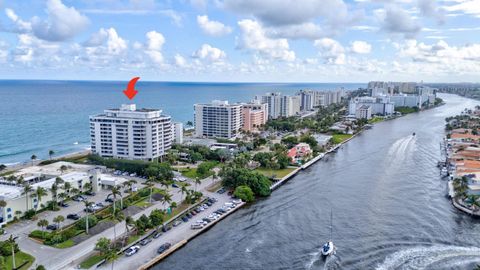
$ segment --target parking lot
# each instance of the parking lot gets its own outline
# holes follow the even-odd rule
[[[221,194],[204,191],[204,195],[215,199],[217,201],[213,205],[202,211],[194,216],[186,222],[183,221],[179,224],[166,232],[164,232],[157,238],[152,237],[152,241],[145,245],[138,244],[139,250],[134,254],[130,256],[122,255],[115,263],[115,269],[137,269],[141,266],[147,263],[159,255],[158,250],[160,246],[166,243],[173,245],[183,240],[188,239],[199,233],[201,229],[192,229],[191,226],[195,224],[200,224],[200,221],[207,226],[211,226],[223,216],[226,216],[229,212],[234,211],[234,209],[226,210],[225,213],[220,216],[207,223],[202,220],[207,218],[220,208],[224,208],[226,203],[230,205],[232,200],[230,196],[225,193]],[[102,269],[110,269],[110,264],[106,264],[99,268]]]

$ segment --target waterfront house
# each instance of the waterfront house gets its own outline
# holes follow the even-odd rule
[[[307,143],[300,143],[288,150],[287,155],[291,160],[292,165],[293,164],[300,164],[302,163],[312,155],[312,151],[310,147]]]

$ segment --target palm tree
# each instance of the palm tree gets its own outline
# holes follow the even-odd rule
[[[195,191],[197,191],[197,185],[202,183],[201,182],[201,181],[199,177],[196,177],[195,180]]]
[[[113,192],[111,193],[113,197],[113,214],[115,214],[116,208],[116,201],[117,195],[120,195],[121,197],[121,192],[118,186],[113,186],[111,190]]]
[[[16,179],[16,184],[19,185],[23,185],[24,184],[24,180],[23,176],[20,176],[20,177]]]
[[[111,246],[106,253],[105,255],[104,253],[104,257],[106,261],[111,263],[111,269],[113,270],[114,268],[114,262],[119,256],[117,252],[117,251],[114,246]]]
[[[146,180],[148,181],[145,181],[145,185],[150,188],[149,203],[152,203],[152,196],[153,188],[155,179],[154,177],[150,177]]]
[[[87,182],[83,187],[84,191],[89,191],[93,189],[93,187],[91,183],[89,182]]]
[[[13,237],[13,235],[9,235],[11,236],[5,241],[10,244],[11,248],[12,256],[12,263],[13,269],[16,269],[15,254],[16,239],[19,237]]]
[[[115,244],[116,238],[116,223],[117,221],[120,222],[124,220],[125,218],[123,212],[119,211],[112,215],[112,218],[114,222],[114,227],[113,225],[114,231],[114,236],[113,241]]]
[[[26,201],[26,211],[28,211],[28,207],[29,193],[34,190],[33,189],[32,186],[27,183],[23,185],[23,190],[22,194],[25,195]]]
[[[13,175],[11,175],[7,177],[6,180],[11,184],[12,184],[17,181],[17,178]]]
[[[68,194],[67,195],[70,193],[71,185],[71,183],[67,182],[65,182],[63,186],[64,191]]]
[[[37,187],[34,194],[32,194],[32,196],[37,198],[37,206],[40,205],[42,198],[42,197],[47,195],[47,192],[45,188],[41,187]],[[37,207],[36,206],[35,211],[37,211]]]
[[[37,157],[34,153],[31,157],[32,163],[32,167],[34,165],[34,161],[38,158]]]
[[[57,224],[58,228],[60,229],[60,224],[65,220],[64,216],[60,215],[59,215],[53,219],[53,222]]]
[[[188,191],[188,190],[185,185],[182,185],[180,191],[179,189],[179,193],[181,193],[181,199],[183,202],[183,195],[187,193]]]
[[[68,168],[66,165],[60,165],[62,166],[58,169],[61,171],[61,175],[62,174],[69,169]]]
[[[56,177],[55,182],[56,185],[59,186],[65,182],[61,177]]]
[[[42,231],[43,238],[44,236],[45,238],[44,232],[45,234],[44,228],[48,226],[49,224],[48,220],[44,219],[42,219],[38,221],[37,224],[38,227],[41,227]]]
[[[192,121],[187,121],[186,126],[192,127],[193,125]]]
[[[79,194],[80,192],[80,190],[76,188],[72,188],[70,191],[70,195],[74,197],[75,196]]]
[[[87,235],[88,235],[89,225],[88,226],[89,212],[89,206],[91,206],[92,202],[90,202],[87,200],[83,201],[84,202],[85,210],[86,208],[86,213],[85,220],[86,230],[85,230]]]
[[[64,192],[61,193],[57,195],[59,196],[57,196],[60,200],[63,205],[64,200],[68,198],[68,195]]]
[[[49,159],[52,160],[52,156],[56,153],[52,150],[49,150],[48,155],[49,153]]]
[[[52,212],[55,208],[57,203],[58,193],[58,185],[55,183],[53,183],[50,190],[52,195]]]

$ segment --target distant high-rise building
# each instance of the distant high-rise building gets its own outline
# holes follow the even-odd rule
[[[183,142],[183,124],[184,123],[176,122],[172,124],[173,133],[174,135],[174,139],[175,143],[180,144],[184,143]]]
[[[281,116],[284,117],[289,117],[294,116],[299,114],[300,112],[301,103],[300,96],[283,96],[281,102]]]
[[[242,116],[241,114],[242,104],[229,104],[228,101],[213,100],[210,104],[194,104],[195,118],[195,135],[198,137],[221,138],[235,138],[238,134],[242,126]]]
[[[242,104],[242,129],[246,131],[250,131],[255,130],[259,127],[265,125],[268,119],[268,105],[257,100],[250,103]]]
[[[162,111],[158,109],[136,109],[135,103],[128,105],[123,105],[118,109],[111,109],[105,110],[103,114],[90,117],[91,148],[93,153],[105,157],[141,160],[153,160],[165,155],[167,150],[170,149],[173,141],[173,133],[171,120],[171,116],[162,115]]]
[[[281,112],[282,94],[278,92],[276,93],[266,93],[265,95],[257,96],[254,98],[257,100],[262,103],[263,103],[267,104],[268,108],[268,117],[272,119],[275,119],[281,116]]]

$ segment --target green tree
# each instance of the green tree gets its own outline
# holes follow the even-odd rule
[[[37,270],[46,270],[46,269],[43,265],[39,265],[34,269]]]
[[[34,153],[31,157],[32,163],[32,167],[34,165],[34,161],[38,158],[37,157]]]
[[[63,173],[66,172],[68,169],[69,168],[65,165],[61,165],[59,169],[61,172],[61,174],[65,174]]]
[[[119,257],[118,251],[113,247],[111,247],[105,255],[104,253],[104,257],[107,262],[111,263],[111,270],[115,269],[114,268],[114,263]]]
[[[48,155],[49,155],[49,159],[52,160],[52,156],[56,153],[52,150],[49,150]]]
[[[27,183],[26,182],[23,186],[23,190],[22,194],[25,195],[26,201],[26,210],[29,210],[28,204],[29,198],[29,193],[33,191],[33,189],[31,185]]]
[[[236,187],[234,194],[236,197],[246,202],[253,202],[255,199],[254,193],[253,192],[249,186],[241,185],[243,186],[240,186]]]
[[[154,209],[150,214],[149,219],[150,217],[150,221],[152,225],[152,226],[157,227],[163,224],[164,218],[164,213],[163,211],[158,209]]]
[[[111,240],[105,237],[102,237],[98,239],[95,245],[95,250],[96,250],[102,255],[106,254],[111,247]]]
[[[65,221],[65,217],[61,215],[56,216],[53,220],[53,222],[57,224],[58,228],[61,228],[61,223]]]
[[[116,223],[119,222],[123,221],[125,219],[125,215],[120,210],[112,215],[112,220],[115,222],[114,227],[114,235],[113,242],[117,241],[116,240]]]
[[[37,187],[34,194],[32,194],[32,197],[36,197],[37,199],[37,208],[36,206],[35,211],[37,211],[37,209],[41,202],[43,197],[47,195],[47,192],[45,188],[41,187]]]
[[[44,219],[42,219],[37,222],[37,226],[41,228],[43,236],[44,237],[45,237],[44,232],[45,234],[44,228],[48,226],[49,224],[48,220]]]
[[[249,186],[256,196],[268,196],[271,192],[270,188],[271,182],[268,178],[261,174],[244,168],[232,168],[224,167],[221,172],[221,175],[223,179],[223,185],[228,188],[233,189],[239,186],[244,185]]]
[[[2,171],[7,168],[7,166],[3,164],[0,164],[0,171]]]

